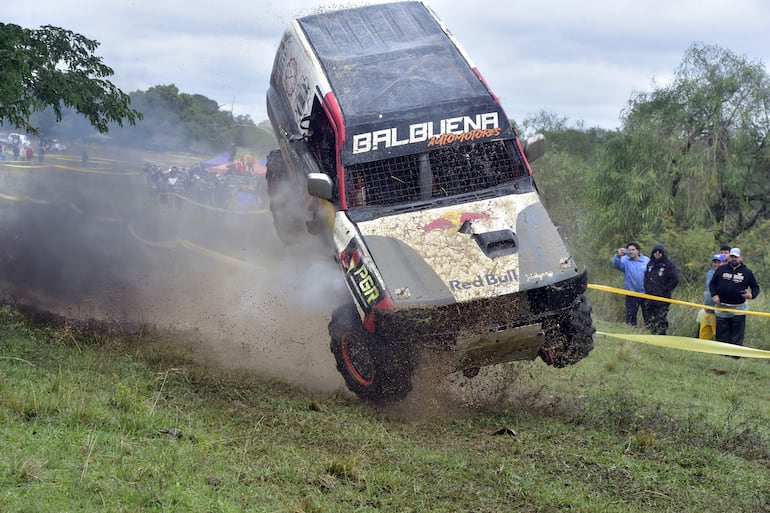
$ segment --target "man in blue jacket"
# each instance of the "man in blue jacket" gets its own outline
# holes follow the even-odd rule
[[[618,249],[617,253],[613,255],[612,262],[613,267],[624,273],[624,279],[623,288],[627,290],[640,293],[644,293],[644,274],[650,258],[641,254],[641,250],[639,244],[635,242],[629,242],[626,246]],[[629,295],[625,297],[626,314],[624,323],[637,328],[637,316],[639,308],[642,308],[643,316],[646,323],[646,315],[643,307],[645,299]]]
[[[745,314],[739,310],[748,310],[747,300],[756,298],[760,291],[758,283],[752,272],[743,262],[741,250],[737,247],[730,250],[729,262],[719,267],[715,272],[711,280],[709,288],[715,306],[738,310],[738,312],[716,311],[716,340],[722,342],[743,346],[745,333]]]

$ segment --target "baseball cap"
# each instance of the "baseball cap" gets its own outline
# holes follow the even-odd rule
[[[731,249],[729,254],[730,256],[734,256],[741,257],[741,251],[739,248],[735,247]]]
[[[712,258],[712,261],[717,261],[724,262],[725,260],[725,258],[723,254],[719,253],[720,254],[714,254]]]

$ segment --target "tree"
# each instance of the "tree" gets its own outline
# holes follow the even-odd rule
[[[73,32],[54,26],[46,25],[37,30],[26,29],[17,25],[0,23],[0,123],[8,124],[29,132],[38,133],[38,128],[29,123],[31,114],[51,106],[57,122],[61,121],[63,107],[71,107],[88,119],[89,123],[102,133],[107,132],[112,121],[122,127],[124,119],[133,126],[143,116],[140,112],[130,108],[130,97],[108,80],[114,73],[94,52],[100,43]]]
[[[122,144],[157,149],[165,148],[180,151],[191,150],[198,151],[223,150],[233,145],[255,147],[254,133],[257,128],[249,116],[233,117],[232,112],[221,110],[216,101],[199,94],[181,93],[175,84],[153,86],[146,91],[135,91],[130,94],[132,103],[146,114],[142,122],[133,127],[115,132],[115,138]]]
[[[696,43],[689,48],[669,85],[633,95],[624,116],[623,130],[606,145],[592,179],[593,203],[602,207],[594,218],[597,239],[638,237],[640,233],[680,232],[687,229],[714,228],[717,238],[733,239],[770,215],[770,153],[767,148],[770,131],[770,81],[762,63],[754,63],[718,47]]]

